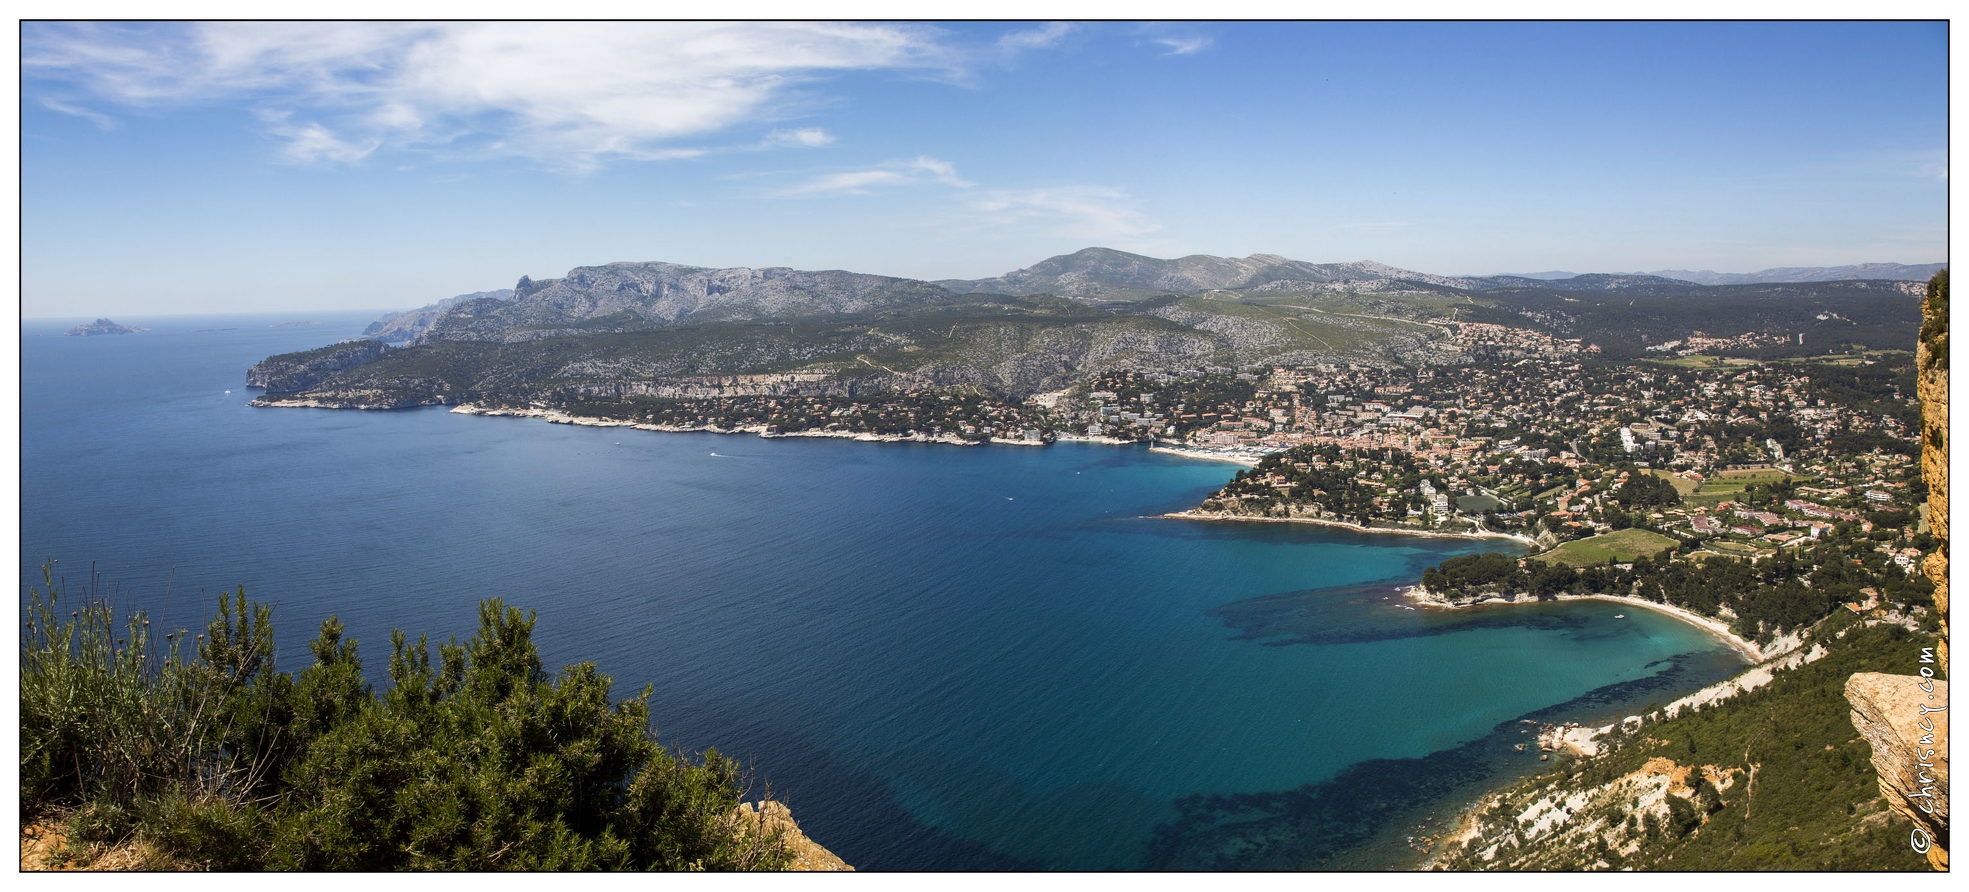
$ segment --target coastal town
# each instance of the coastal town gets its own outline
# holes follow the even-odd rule
[[[1920,561],[1937,543],[1926,527],[1910,360],[1907,354],[1806,362],[1755,362],[1706,357],[1676,362],[1611,362],[1577,354],[1506,359],[1455,370],[1360,370],[1317,376],[1276,369],[1253,393],[1256,408],[1290,407],[1270,428],[1253,432],[1254,412],[1191,437],[1214,447],[1264,450],[1258,462],[1183,517],[1298,520],[1388,531],[1513,536],[1534,553],[1525,561],[1494,553],[1455,558],[1430,571],[1411,593],[1428,604],[1451,606],[1493,600],[1590,596],[1629,598],[1684,613],[1730,637],[1756,658],[1797,644],[1785,637],[1841,608],[1915,629],[1935,626],[1930,583],[1920,575]]]

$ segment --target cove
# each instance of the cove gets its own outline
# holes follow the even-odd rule
[[[747,761],[813,837],[861,869],[1282,869],[1403,866],[1402,823],[1536,762],[1512,750],[1518,720],[1617,716],[1725,677],[1742,662],[1703,631],[1654,613],[1590,601],[1459,613],[1407,610],[1394,591],[1443,558],[1511,543],[1371,535],[1287,524],[1193,523],[1154,516],[1192,506],[1237,468],[1112,446],[974,447],[640,432],[418,410],[375,412],[250,408],[242,371],[257,359],[354,335],[374,314],[327,314],[319,327],[269,328],[293,316],[119,319],[152,332],[98,338],[61,338],[71,319],[23,325],[21,569],[22,593],[50,557],[74,587],[92,562],[122,601],[182,627],[201,624],[218,592],[243,583],[251,597],[275,602],[282,668],[297,669],[321,620],[339,614],[378,679],[390,632],[469,635],[482,597],[539,611],[536,637],[550,666],[593,660],[625,697],[650,684],[657,733],[666,746],[723,751]]]

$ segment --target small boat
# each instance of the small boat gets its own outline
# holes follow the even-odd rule
[[[1624,618],[1624,614],[1617,614],[1613,616],[1616,619],[1620,619]]]

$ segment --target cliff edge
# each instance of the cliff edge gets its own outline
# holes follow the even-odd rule
[[[1923,477],[1929,491],[1928,518],[1931,531],[1940,542],[1935,552],[1924,561],[1923,570],[1935,587],[1934,598],[1942,629],[1938,650],[1944,674],[1948,663],[1948,581],[1947,577],[1949,529],[1948,486],[1948,274],[1945,268],[1930,280],[1923,308],[1923,323],[1917,347],[1917,394],[1922,410],[1922,455]]]
[[[1939,544],[1921,565],[1926,576],[1935,586],[1934,601],[1942,625],[1935,655],[1922,654],[1919,675],[1854,674],[1844,687],[1854,725],[1871,746],[1881,793],[1891,808],[1915,822],[1910,845],[1940,871],[1948,868],[1947,681],[1948,525],[1948,278],[1946,268],[1929,280],[1917,350],[1917,393],[1922,411],[1922,474],[1929,491],[1928,522]]]
[[[812,840],[803,833],[793,819],[789,807],[777,801],[765,800],[758,803],[740,803],[735,814],[745,821],[756,821],[758,826],[768,834],[776,830],[783,832],[782,839],[793,854],[793,860],[786,869],[792,871],[851,871],[855,869],[830,851]]]
[[[1879,776],[1880,789],[1889,806],[1915,823],[1910,843],[1938,870],[1948,869],[1948,783],[1947,682],[1919,677],[1878,673],[1855,673],[1848,681],[1844,693],[1853,710],[1850,720],[1872,747],[1872,762]]]

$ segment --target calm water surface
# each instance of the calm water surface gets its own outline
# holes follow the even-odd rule
[[[619,696],[653,684],[652,714],[665,744],[740,755],[787,801],[808,833],[861,869],[1390,867],[1413,861],[1401,838],[1483,784],[1537,765],[1514,750],[1521,718],[1610,717],[1720,679],[1740,661],[1702,632],[1649,612],[1593,602],[1442,614],[1405,609],[1392,592],[1444,557],[1505,544],[1360,535],[1306,527],[1188,523],[1149,516],[1192,505],[1237,469],[1108,446],[960,447],[641,432],[456,415],[439,408],[385,412],[251,409],[242,372],[257,359],[354,335],[374,314],[325,314],[317,327],[269,327],[298,316],[118,319],[153,331],[120,337],[61,338],[70,321],[26,321],[23,332],[21,581],[38,583],[44,558],[75,586],[92,564],[123,598],[183,625],[200,625],[218,591],[238,586],[276,605],[283,668],[297,668],[320,621],[338,614],[378,675],[391,629],[469,636],[479,599],[494,596],[539,612],[537,639],[550,666],[591,659],[614,678]]]

